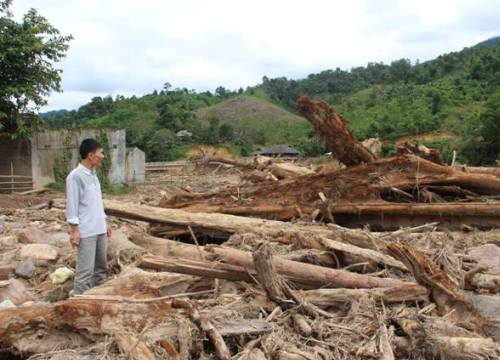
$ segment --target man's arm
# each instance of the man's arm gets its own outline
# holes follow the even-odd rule
[[[69,176],[68,176],[66,180],[66,214],[67,222],[70,226],[70,240],[73,247],[78,247],[80,239],[79,224],[78,212],[79,200],[79,189],[76,180]]]

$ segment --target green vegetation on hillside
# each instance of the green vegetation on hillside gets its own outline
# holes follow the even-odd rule
[[[338,69],[324,71],[318,74],[312,74],[301,80],[291,80],[284,78],[269,79],[264,77],[263,82],[258,88],[266,93],[271,100],[291,110],[299,96],[305,95],[326,101],[335,106],[349,122],[351,128],[359,138],[377,137],[388,140],[407,135],[416,135],[431,132],[453,131],[459,139],[441,142],[440,148],[446,152],[450,146],[459,150],[460,160],[480,164],[492,163],[499,152],[500,148],[475,157],[464,145],[472,143],[477,145],[480,137],[470,140],[471,135],[480,131],[485,114],[487,102],[499,94],[500,80],[500,38],[494,38],[458,52],[449,53],[429,62],[412,64],[406,59],[397,60],[388,65],[380,63],[370,63],[365,67],[353,68],[349,71]]]
[[[261,85],[233,92],[222,87],[217,88],[214,95],[210,92],[198,93],[184,89],[172,90],[168,82],[163,90],[141,97],[97,97],[76,111],[60,111],[45,115],[44,119],[51,125],[118,127],[127,129],[127,145],[136,146],[146,151],[148,161],[175,159],[183,155],[188,146],[197,144],[226,145],[244,155],[259,146],[284,143],[297,147],[306,155],[317,155],[326,150],[318,141],[308,123],[293,113],[297,98],[304,95],[327,101],[343,114],[355,134],[360,138],[376,137],[390,141],[402,136],[439,132],[454,133],[454,138],[432,142],[449,157],[454,149],[459,150],[459,160],[475,164],[492,164],[500,151],[498,140],[498,114],[500,110],[497,104],[500,91],[500,42],[495,38],[458,52],[449,53],[429,62],[412,64],[406,59],[394,61],[389,65],[381,63],[370,63],[365,67],[357,67],[350,70],[327,70],[300,80],[290,80],[284,77],[272,79],[264,77]],[[187,130],[192,133],[192,138],[181,143],[174,135],[180,130]]]

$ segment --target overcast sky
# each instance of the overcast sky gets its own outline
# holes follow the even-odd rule
[[[55,93],[50,96],[48,106],[41,111],[65,108],[70,109],[78,108],[95,96],[116,95],[142,95],[161,88],[167,80],[174,87],[213,91],[219,85],[232,89],[254,85],[260,82],[263,76],[274,77],[302,78],[311,73],[338,67],[345,69],[375,61],[387,63],[400,58],[425,61],[447,52],[456,51],[491,37],[500,35],[500,0],[352,0],[348,1],[326,0],[295,1],[261,0],[244,1],[234,0],[141,0],[14,0],[13,11],[17,19],[30,8],[35,8],[63,33],[74,35],[67,56],[57,67],[63,69],[62,82],[64,93]]]

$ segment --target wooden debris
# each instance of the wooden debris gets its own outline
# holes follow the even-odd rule
[[[428,291],[420,286],[410,285],[406,286],[402,286],[386,288],[360,289],[347,289],[343,288],[335,289],[327,289],[305,290],[299,291],[305,300],[321,308],[326,308],[338,305],[340,303],[347,303],[351,302],[355,299],[363,298],[372,298],[379,301],[382,301],[387,304],[405,302],[424,301],[428,301]]]
[[[296,234],[300,235],[313,234],[329,239],[338,239],[344,242],[360,247],[385,251],[386,244],[375,236],[362,231],[335,227],[313,226],[304,226],[278,221],[274,221],[224,214],[202,213],[194,213],[176,209],[168,209],[109,200],[105,200],[104,205],[108,214],[132,219],[149,221],[180,226],[216,230],[231,234],[237,232],[263,234],[279,238],[279,242],[291,242],[291,238]],[[324,248],[318,244],[319,248]]]
[[[398,154],[402,155],[406,154],[410,154],[418,156],[422,158],[433,162],[437,164],[443,165],[444,163],[441,153],[437,149],[433,149],[429,148],[422,144],[413,144],[407,142],[397,146],[396,150]]]
[[[197,326],[210,340],[215,349],[215,353],[218,359],[223,360],[231,360],[231,354],[228,349],[222,337],[209,320],[203,319],[197,309],[189,302],[184,300],[178,299],[174,299],[172,302],[172,307],[177,308],[181,308],[185,310],[190,318]]]
[[[336,222],[341,225],[359,226],[370,222],[382,227],[384,217],[387,228],[396,228],[400,226],[413,226],[432,221],[447,221],[451,224],[458,222],[480,226],[499,226],[497,204],[490,208],[484,203],[479,203],[477,196],[497,196],[500,192],[500,178],[494,175],[469,173],[433,163],[412,155],[404,155],[399,157],[380,159],[376,161],[344,169],[325,172],[274,182],[266,182],[237,189],[233,187],[225,188],[217,193],[201,194],[184,199],[180,198],[160,203],[162,207],[179,208],[194,212],[214,212],[282,220],[288,220],[297,216],[297,206],[305,214],[312,214],[318,207],[318,193],[322,191],[330,203],[330,210]],[[458,204],[444,203],[419,204],[414,202],[428,202],[430,197],[424,194],[433,194],[433,201],[462,201]],[[229,200],[239,192],[238,198],[249,199],[242,203]],[[469,205],[466,201],[471,194],[475,194],[476,202]]]
[[[124,355],[128,358],[132,360],[156,360],[154,355],[144,342],[132,335],[122,332],[115,332],[114,336],[120,349]]]
[[[348,166],[371,162],[375,160],[375,156],[359,142],[349,130],[345,119],[324,101],[312,101],[307,97],[300,97],[297,102],[296,107],[299,113],[302,115],[312,124],[316,131],[327,144],[336,158],[343,163]]]
[[[225,263],[178,258],[167,258],[156,256],[144,256],[139,266],[147,268],[178,273],[237,281],[254,282],[248,270],[255,271],[251,259],[251,254],[230,249],[228,251],[221,248],[217,252],[218,256],[224,256]],[[409,284],[403,281],[389,278],[379,278],[350,272],[342,270],[330,269],[318,266],[296,262],[279,258],[275,258],[273,262],[279,274],[298,285],[309,287],[318,287],[327,286],[336,287],[359,288],[391,287]]]
[[[13,272],[14,268],[12,266],[8,265],[7,266],[3,265],[5,266],[0,266],[0,280],[8,280],[11,276]]]
[[[494,322],[480,313],[479,309],[474,306],[472,297],[458,287],[460,286],[443,270],[436,264],[429,259],[420,251],[409,245],[391,243],[388,246],[388,251],[405,263],[418,282],[423,285],[428,287],[431,293],[431,297],[438,307],[442,315],[446,314],[452,319],[463,324],[481,335],[493,336],[500,340],[500,332],[498,331],[500,323]]]

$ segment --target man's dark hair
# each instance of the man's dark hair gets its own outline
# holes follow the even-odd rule
[[[103,147],[100,142],[95,139],[91,138],[88,138],[83,140],[79,148],[80,155],[82,159],[85,159],[89,153],[94,152],[99,149]]]

